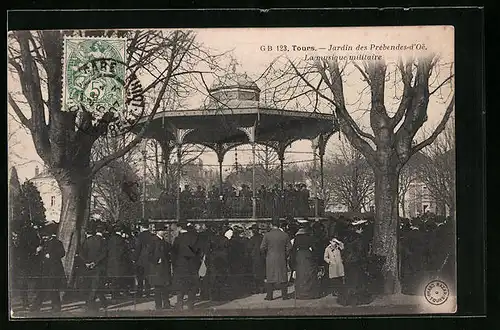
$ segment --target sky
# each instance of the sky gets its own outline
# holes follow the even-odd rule
[[[424,44],[426,49],[440,55],[442,63],[453,63],[454,35],[453,27],[445,26],[420,27],[384,27],[304,28],[262,28],[232,29],[224,28],[195,30],[197,34],[197,41],[215,52],[231,51],[238,62],[236,69],[237,73],[246,73],[256,80],[277,56],[285,55],[292,59],[302,60],[308,55],[379,55],[390,65],[400,56],[404,57],[425,54],[426,50],[421,49]],[[35,165],[42,166],[42,162],[36,152],[30,136],[14,119],[13,110],[9,107],[8,111],[9,147],[9,166],[16,165],[21,182],[33,176]],[[428,120],[418,138],[422,138],[422,134],[428,134],[441,119],[446,108],[450,88],[448,84],[443,87],[443,94],[436,93],[431,99],[428,112]],[[361,75],[354,73],[344,83],[344,87],[347,103],[355,103],[366,84],[362,80]],[[311,141],[300,141],[293,144],[290,152],[286,154],[286,162],[311,160]],[[241,146],[238,155],[238,163],[250,163],[251,157],[248,146]],[[208,152],[201,157],[205,165],[217,165],[217,160],[214,152]],[[337,132],[331,139],[327,147],[327,154],[335,153],[336,146],[339,142],[339,137]],[[353,115],[363,128],[369,123],[365,113],[353,111]],[[8,75],[8,92],[19,90],[19,84],[12,75]],[[395,94],[387,82],[386,103],[390,109]],[[413,46],[413,51],[382,50],[386,46]],[[226,155],[224,166],[234,165],[234,150]],[[436,73],[437,81],[444,80],[450,71]],[[299,51],[297,47],[315,47],[316,51]],[[365,45],[368,50],[355,50]],[[329,51],[330,45],[335,47],[337,51]],[[287,52],[280,51],[276,48],[287,48]],[[193,103],[197,103],[198,97],[193,96]],[[213,79],[208,78],[207,83],[211,84]],[[259,86],[262,90],[266,86]]]

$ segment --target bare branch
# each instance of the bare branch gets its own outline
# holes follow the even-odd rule
[[[452,74],[441,83],[433,90],[429,93],[429,96],[433,95],[436,91],[437,91],[446,83],[454,77],[454,74]]]
[[[449,104],[441,121],[437,126],[434,131],[429,137],[418,144],[412,148],[412,153],[418,152],[419,151],[423,148],[433,143],[437,136],[445,129],[446,125],[446,124],[454,109],[455,101],[455,97],[454,94]]]
[[[32,126],[30,120],[28,119],[27,118],[19,107],[16,102],[12,97],[10,93],[8,93],[8,99],[9,103],[18,117],[21,122],[24,126],[30,130],[32,130]]]
[[[101,168],[105,166],[111,162],[115,159],[120,157],[124,155],[134,148],[142,139],[147,130],[148,126],[155,115],[161,103],[161,101],[169,84],[172,73],[173,68],[173,64],[175,60],[175,56],[173,52],[171,57],[166,70],[167,74],[164,81],[163,80],[163,85],[156,98],[156,101],[153,107],[151,112],[141,130],[136,136],[128,145],[112,154],[95,163],[94,164],[90,173],[90,177],[94,176]]]

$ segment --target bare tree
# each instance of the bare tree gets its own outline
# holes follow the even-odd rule
[[[404,165],[412,155],[432,143],[443,130],[454,107],[453,76],[453,63],[447,63],[437,54],[430,54],[415,58],[399,59],[395,64],[382,61],[357,62],[350,59],[339,62],[337,57],[319,58],[309,61],[287,59],[276,61],[268,71],[273,78],[267,92],[273,95],[274,102],[278,107],[291,106],[298,102],[300,107],[314,111],[331,109],[340,129],[354,148],[361,152],[372,169],[375,177],[375,207],[376,217],[374,230],[373,253],[385,257],[383,272],[385,280],[384,291],[389,294],[400,291],[398,268],[397,240],[398,217],[398,196],[399,174]],[[426,121],[429,101],[433,98],[447,105],[442,119],[428,137],[417,144],[412,143],[414,138]],[[367,118],[368,127],[363,126],[363,117]]]
[[[165,154],[161,147],[161,142],[157,140],[149,140],[147,144],[146,159],[147,175],[159,191],[167,191],[175,187],[180,169],[181,176],[185,172],[186,168],[194,164],[206,150],[207,148],[203,146],[190,144],[185,144],[181,146],[181,161],[179,166],[177,159],[176,145],[172,143],[166,148],[171,148],[169,153]],[[162,143],[169,143],[165,141]]]
[[[344,141],[340,143],[338,150],[339,152],[327,160],[324,172],[325,176],[326,189],[330,190],[331,199],[336,203],[347,206],[348,211],[357,212],[361,212],[362,209],[366,210],[366,203],[371,199],[374,188],[374,178],[372,170],[361,153],[348,143]]]
[[[96,208],[104,212],[107,220],[111,223],[125,223],[129,224],[138,219],[140,210],[140,181],[137,163],[139,159],[137,147],[121,157],[116,159],[106,166],[101,169],[93,178],[92,182],[91,193],[94,198]],[[128,144],[134,137],[130,134],[120,136],[104,136],[96,140],[93,146],[91,157],[92,161],[97,161],[107,155],[115,152]]]
[[[428,156],[428,160],[420,169],[419,176],[426,186],[431,197],[439,204],[446,205],[448,208],[450,216],[454,218],[456,209],[455,194],[456,175],[455,146],[454,122],[451,120],[446,127],[442,134],[430,145],[423,149],[423,153]]]
[[[11,89],[8,97],[10,106],[19,118],[23,125],[29,129],[37,152],[57,181],[62,193],[62,208],[58,235],[62,242],[66,251],[64,265],[69,281],[72,281],[73,261],[88,209],[88,200],[91,178],[102,168],[128,152],[140,142],[148,126],[149,121],[156,113],[167,90],[172,90],[187,74],[199,73],[195,68],[198,63],[209,60],[209,56],[195,41],[195,35],[192,31],[165,30],[121,31],[96,31],[76,32],[80,35],[104,36],[119,36],[126,37],[128,41],[126,66],[134,76],[147,78],[148,84],[143,87],[143,94],[152,96],[153,102],[146,104],[147,122],[131,142],[119,150],[95,162],[91,162],[91,150],[96,138],[107,131],[107,122],[92,123],[91,114],[85,112],[78,127],[76,125],[77,115],[73,112],[63,111],[61,103],[63,66],[62,65],[64,35],[75,35],[74,31],[17,31],[9,34],[8,57],[9,69],[14,75],[21,88],[20,94]],[[27,106],[23,107],[21,102],[27,102]]]
[[[406,208],[409,202],[414,202],[408,199],[408,193],[412,184],[418,181],[419,177],[419,173],[422,163],[418,161],[414,155],[402,168],[400,172],[399,183],[398,198],[402,213],[402,217],[406,217]],[[415,161],[411,160],[415,159]]]

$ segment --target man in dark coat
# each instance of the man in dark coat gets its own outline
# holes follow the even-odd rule
[[[226,228],[222,225],[216,225],[212,228],[214,234],[210,236],[206,261],[207,265],[207,271],[210,283],[210,299],[216,301],[224,300],[228,284],[227,280],[229,267],[228,255],[229,241],[224,235]]]
[[[62,242],[56,238],[57,224],[50,224],[45,227],[42,234],[42,244],[36,248],[35,254],[41,261],[41,268],[40,277],[37,282],[35,290],[36,290],[36,296],[30,309],[32,311],[38,311],[43,303],[46,294],[48,294],[51,300],[52,308],[54,312],[61,312],[61,305],[60,292],[64,287],[66,280],[63,265],[61,260],[65,255],[65,251]]]
[[[194,302],[197,288],[198,288],[198,274],[201,258],[201,250],[198,243],[198,236],[194,228],[190,228],[184,220],[181,220],[179,224],[181,229],[179,235],[175,238],[172,249],[173,271],[173,285],[177,293],[177,301],[176,308],[182,309],[184,296],[188,294],[187,308],[191,310],[194,306]]]
[[[107,308],[107,300],[104,295],[104,283],[106,274],[107,258],[107,243],[103,235],[103,225],[98,223],[96,226],[95,234],[87,238],[83,244],[80,255],[85,263],[87,269],[86,278],[89,284],[87,286],[89,290],[87,298],[87,307],[91,310],[96,310],[98,309],[95,303],[96,297],[99,298],[102,307]]]
[[[267,294],[264,300],[272,300],[274,286],[278,285],[282,292],[282,299],[289,299],[287,291],[287,283],[288,279],[287,272],[287,259],[290,253],[292,247],[289,236],[279,228],[279,218],[273,218],[271,226],[271,230],[264,235],[262,241],[260,248],[262,252],[266,255],[266,290]]]
[[[184,188],[185,189],[180,192],[180,201],[182,217],[186,219],[194,217],[193,216],[193,206],[195,206],[193,202],[193,193],[189,185],[185,185]]]
[[[229,241],[229,270],[230,282],[232,293],[233,298],[239,297],[244,293],[246,285],[246,281],[247,256],[246,251],[247,245],[243,237],[241,237],[243,230],[242,226],[233,226],[233,235]]]
[[[248,241],[248,253],[250,257],[251,265],[251,272],[253,280],[253,286],[252,288],[254,293],[262,293],[264,290],[264,283],[266,271],[266,266],[265,255],[261,252],[260,247],[264,236],[260,233],[258,225],[255,224],[251,226],[252,237]]]
[[[150,245],[148,254],[149,256],[150,266],[148,274],[149,283],[154,286],[155,306],[157,310],[171,308],[169,297],[169,290],[171,282],[171,246],[165,238],[166,232],[163,226],[157,229],[156,233],[153,237]]]
[[[41,268],[41,260],[36,254],[36,248],[41,245],[42,241],[38,231],[32,223],[25,223],[16,234],[17,239],[15,241],[13,246],[14,258],[12,268],[16,272],[12,274],[12,278],[18,281],[18,286],[16,286],[20,291],[22,304],[25,309],[29,307],[28,293],[29,285],[32,279],[39,277]]]
[[[133,259],[135,266],[137,282],[137,291],[136,295],[140,297],[144,294],[147,298],[149,295],[150,285],[146,276],[148,271],[149,261],[148,257],[149,247],[151,244],[154,234],[150,232],[149,225],[147,221],[142,221],[140,224],[140,232],[137,236],[135,240],[135,244],[134,255]]]
[[[110,281],[112,293],[112,299],[117,299],[124,292],[126,280],[125,276],[129,275],[127,270],[129,262],[128,258],[129,258],[127,246],[123,233],[124,228],[120,226],[114,226],[114,233],[111,234],[107,245],[108,250],[107,265],[107,274]]]

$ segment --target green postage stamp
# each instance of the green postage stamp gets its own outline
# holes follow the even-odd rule
[[[93,121],[100,119],[104,113],[110,112],[118,115],[125,110],[126,93],[125,88],[126,68],[125,64],[126,46],[126,38],[86,37],[65,37],[64,43],[63,74],[63,99],[62,110],[76,112],[87,111],[93,115]]]

